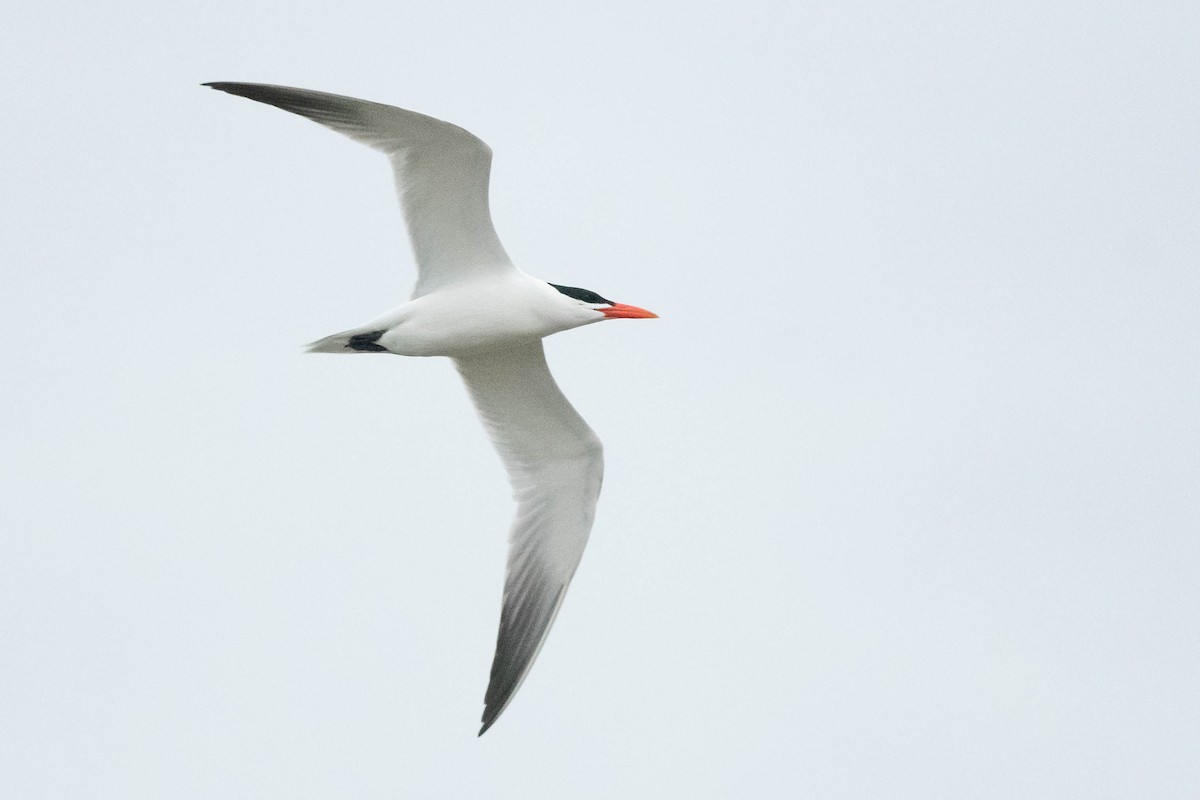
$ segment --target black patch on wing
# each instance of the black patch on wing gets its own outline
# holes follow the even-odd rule
[[[327,125],[352,125],[361,121],[362,109],[366,102],[321,92],[262,84],[222,82],[202,84],[214,89],[277,107]]]
[[[613,305],[613,301],[607,299],[594,292],[581,288],[549,284],[558,291],[563,294],[586,303]]]
[[[363,352],[385,352],[386,348],[378,344],[377,341],[387,330],[376,331],[352,336],[347,341],[346,347],[353,350]]]
[[[492,726],[524,679],[545,638],[567,586],[552,581],[534,556],[522,560],[516,572],[507,578],[496,649],[485,699],[485,705],[480,736]]]

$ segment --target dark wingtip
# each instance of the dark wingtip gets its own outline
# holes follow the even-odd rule
[[[482,725],[477,736],[481,736],[491,728],[497,720],[504,709],[503,704],[499,705],[495,705],[491,703],[485,703],[485,708],[481,719]]]
[[[285,87],[254,83],[232,82],[208,82],[200,85],[233,95],[263,102],[267,102],[279,96],[281,92],[292,91]]]
[[[230,82],[208,82],[201,85],[216,90],[235,95],[257,99],[251,96],[257,94],[264,94],[273,89],[277,90],[282,87],[275,87],[252,83]]]

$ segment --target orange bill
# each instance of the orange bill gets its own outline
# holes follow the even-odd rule
[[[602,308],[598,309],[608,318],[658,318],[657,314],[635,306],[618,303],[613,303],[610,308]]]

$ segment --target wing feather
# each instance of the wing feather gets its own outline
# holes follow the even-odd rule
[[[218,82],[204,85],[296,113],[387,154],[394,169],[397,189],[419,272],[413,297],[424,295],[452,282],[514,269],[495,232],[490,213],[488,197],[492,151],[483,141],[458,126],[418,113],[378,103],[316,91],[262,84]]]
[[[603,474],[602,446],[597,436],[563,396],[548,369],[540,340],[531,344],[479,356],[454,360],[472,399],[507,470],[519,506],[510,533],[510,547],[498,639],[486,696],[480,735],[492,725],[514,696],[540,651],[578,565],[591,529]]]

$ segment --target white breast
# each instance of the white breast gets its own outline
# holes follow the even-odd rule
[[[403,355],[464,357],[482,352],[531,342],[557,332],[603,319],[602,315],[577,308],[546,283],[515,270],[508,275],[489,277],[445,287],[436,292],[416,298],[380,319],[381,328],[388,329],[378,342],[392,352]]]

